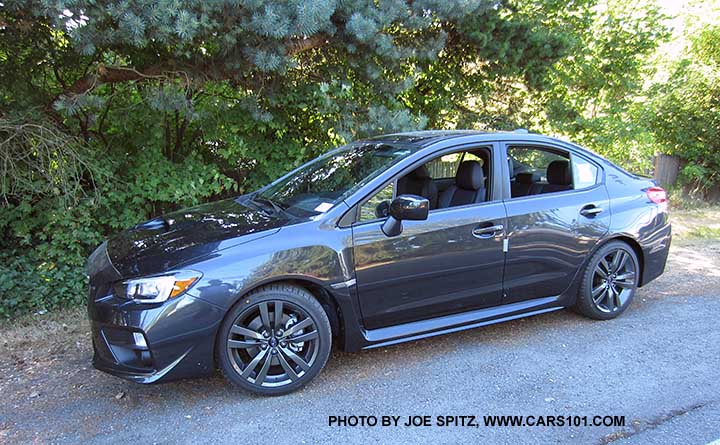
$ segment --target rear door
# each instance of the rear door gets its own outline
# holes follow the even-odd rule
[[[502,298],[502,279],[504,260],[502,241],[504,235],[505,207],[502,201],[502,170],[493,168],[495,172],[489,181],[496,181],[489,191],[489,202],[432,210],[426,221],[403,221],[403,231],[399,236],[388,237],[381,230],[382,218],[374,218],[373,208],[380,200],[394,195],[391,183],[373,196],[360,209],[361,219],[353,225],[354,257],[358,294],[365,327],[372,329],[436,317],[499,304]],[[489,146],[495,158],[499,146]],[[458,162],[453,157],[445,155],[451,162]]]
[[[507,251],[504,284],[504,304],[523,300],[561,295],[569,286],[589,253],[608,230],[610,219],[608,195],[603,183],[603,172],[601,167],[588,158],[559,146],[536,144],[519,141],[503,143],[503,149],[517,171],[511,176],[531,172],[538,177],[538,183],[530,188],[534,194],[512,197],[509,192],[511,175],[506,174],[506,196],[508,252]],[[566,187],[552,173],[548,179],[548,167],[554,162],[556,166],[564,161],[568,163],[571,179]]]

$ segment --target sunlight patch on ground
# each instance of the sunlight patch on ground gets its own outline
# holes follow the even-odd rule
[[[718,254],[720,250],[720,244],[703,249],[699,249],[696,245],[691,244],[686,246],[685,245],[673,247],[669,262],[669,267],[680,267],[685,271],[693,274],[720,278],[720,262],[718,259]]]

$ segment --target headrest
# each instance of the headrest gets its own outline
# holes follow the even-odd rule
[[[508,157],[509,179],[510,177],[511,179],[515,177],[514,168],[514,162],[512,158]]]
[[[430,178],[430,175],[425,165],[421,165],[421,166],[412,171],[408,174],[409,177],[413,179],[425,179]]]
[[[482,167],[478,161],[463,161],[460,165],[456,174],[456,185],[462,189],[471,190],[477,190],[483,187],[484,183],[484,176]]]
[[[565,160],[556,160],[551,162],[548,166],[547,171],[547,180],[549,184],[558,185],[568,185],[572,184],[572,177],[571,172],[569,166],[569,161]]]
[[[532,184],[536,183],[540,181],[541,177],[540,173],[536,172],[524,172],[516,174],[516,182],[524,184]]]

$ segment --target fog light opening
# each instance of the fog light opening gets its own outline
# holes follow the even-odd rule
[[[148,348],[146,340],[143,334],[139,332],[133,332],[133,338],[135,345],[144,348]]]

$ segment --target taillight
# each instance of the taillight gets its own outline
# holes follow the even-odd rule
[[[654,186],[647,189],[646,192],[649,200],[654,203],[658,205],[663,211],[667,210],[668,202],[667,193],[662,187]]]

